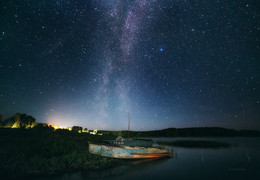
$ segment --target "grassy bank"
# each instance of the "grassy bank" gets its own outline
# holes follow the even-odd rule
[[[53,131],[47,128],[43,129],[0,129],[0,142],[1,146],[0,151],[0,171],[1,177],[12,177],[34,175],[53,174],[64,171],[80,169],[88,170],[105,168],[124,163],[120,160],[111,158],[106,158],[90,154],[88,150],[88,141],[96,141],[94,142],[102,141],[104,137],[100,136],[95,136],[87,134],[81,134],[75,133],[65,130],[61,130]]]

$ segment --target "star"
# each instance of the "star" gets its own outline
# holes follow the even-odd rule
[[[159,50],[161,52],[165,51],[164,50],[164,48],[160,47]]]

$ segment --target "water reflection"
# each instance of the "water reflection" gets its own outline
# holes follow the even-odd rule
[[[157,166],[164,163],[170,159],[168,158],[164,158],[162,159],[155,159],[137,160],[126,160],[129,162],[125,165],[124,165],[117,167],[112,168],[105,170],[100,170],[89,172],[82,172],[82,174],[81,174],[83,179],[113,179],[117,177],[121,177],[130,173],[130,174],[134,174],[144,170],[148,168],[156,167]]]

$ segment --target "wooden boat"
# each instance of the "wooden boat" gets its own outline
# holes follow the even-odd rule
[[[125,159],[138,159],[155,158],[170,157],[173,155],[164,149],[154,148],[139,147],[121,146],[109,144],[99,144],[89,143],[89,151],[90,153],[106,157],[118,158]]]

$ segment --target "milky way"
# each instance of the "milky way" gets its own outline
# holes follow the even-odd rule
[[[35,117],[37,121],[64,126],[70,126],[77,125],[92,129],[127,129],[127,114],[131,115],[131,129],[136,130],[161,129],[171,127],[214,126],[243,129],[260,129],[260,93],[259,86],[260,82],[259,47],[259,6],[257,0],[212,1],[204,0],[199,1],[185,0],[97,0],[87,1],[83,0],[29,1],[20,2],[4,0],[0,5],[0,111],[5,119],[17,112],[26,113]]]
[[[130,3],[126,3],[121,1],[103,1],[96,4],[98,8],[102,8],[102,18],[105,22],[107,26],[105,30],[109,35],[101,36],[99,40],[97,36],[98,42],[97,46],[98,48],[97,53],[102,54],[102,58],[99,60],[102,71],[102,75],[100,85],[96,94],[93,106],[95,107],[94,115],[97,123],[105,128],[107,123],[111,118],[111,114],[116,114],[112,117],[114,118],[113,123],[123,121],[122,125],[125,123],[126,115],[134,111],[132,107],[132,98],[129,93],[133,87],[134,79],[132,78],[135,72],[132,66],[138,64],[132,55],[137,51],[134,47],[137,45],[139,39],[138,34],[140,30],[146,28],[142,26],[145,20],[144,16],[149,16],[147,9],[151,8],[152,10],[154,2],[140,1],[135,1]],[[97,32],[104,30],[104,24],[102,23],[97,27]],[[103,48],[103,52],[98,51]],[[100,32],[96,35],[100,36]]]

